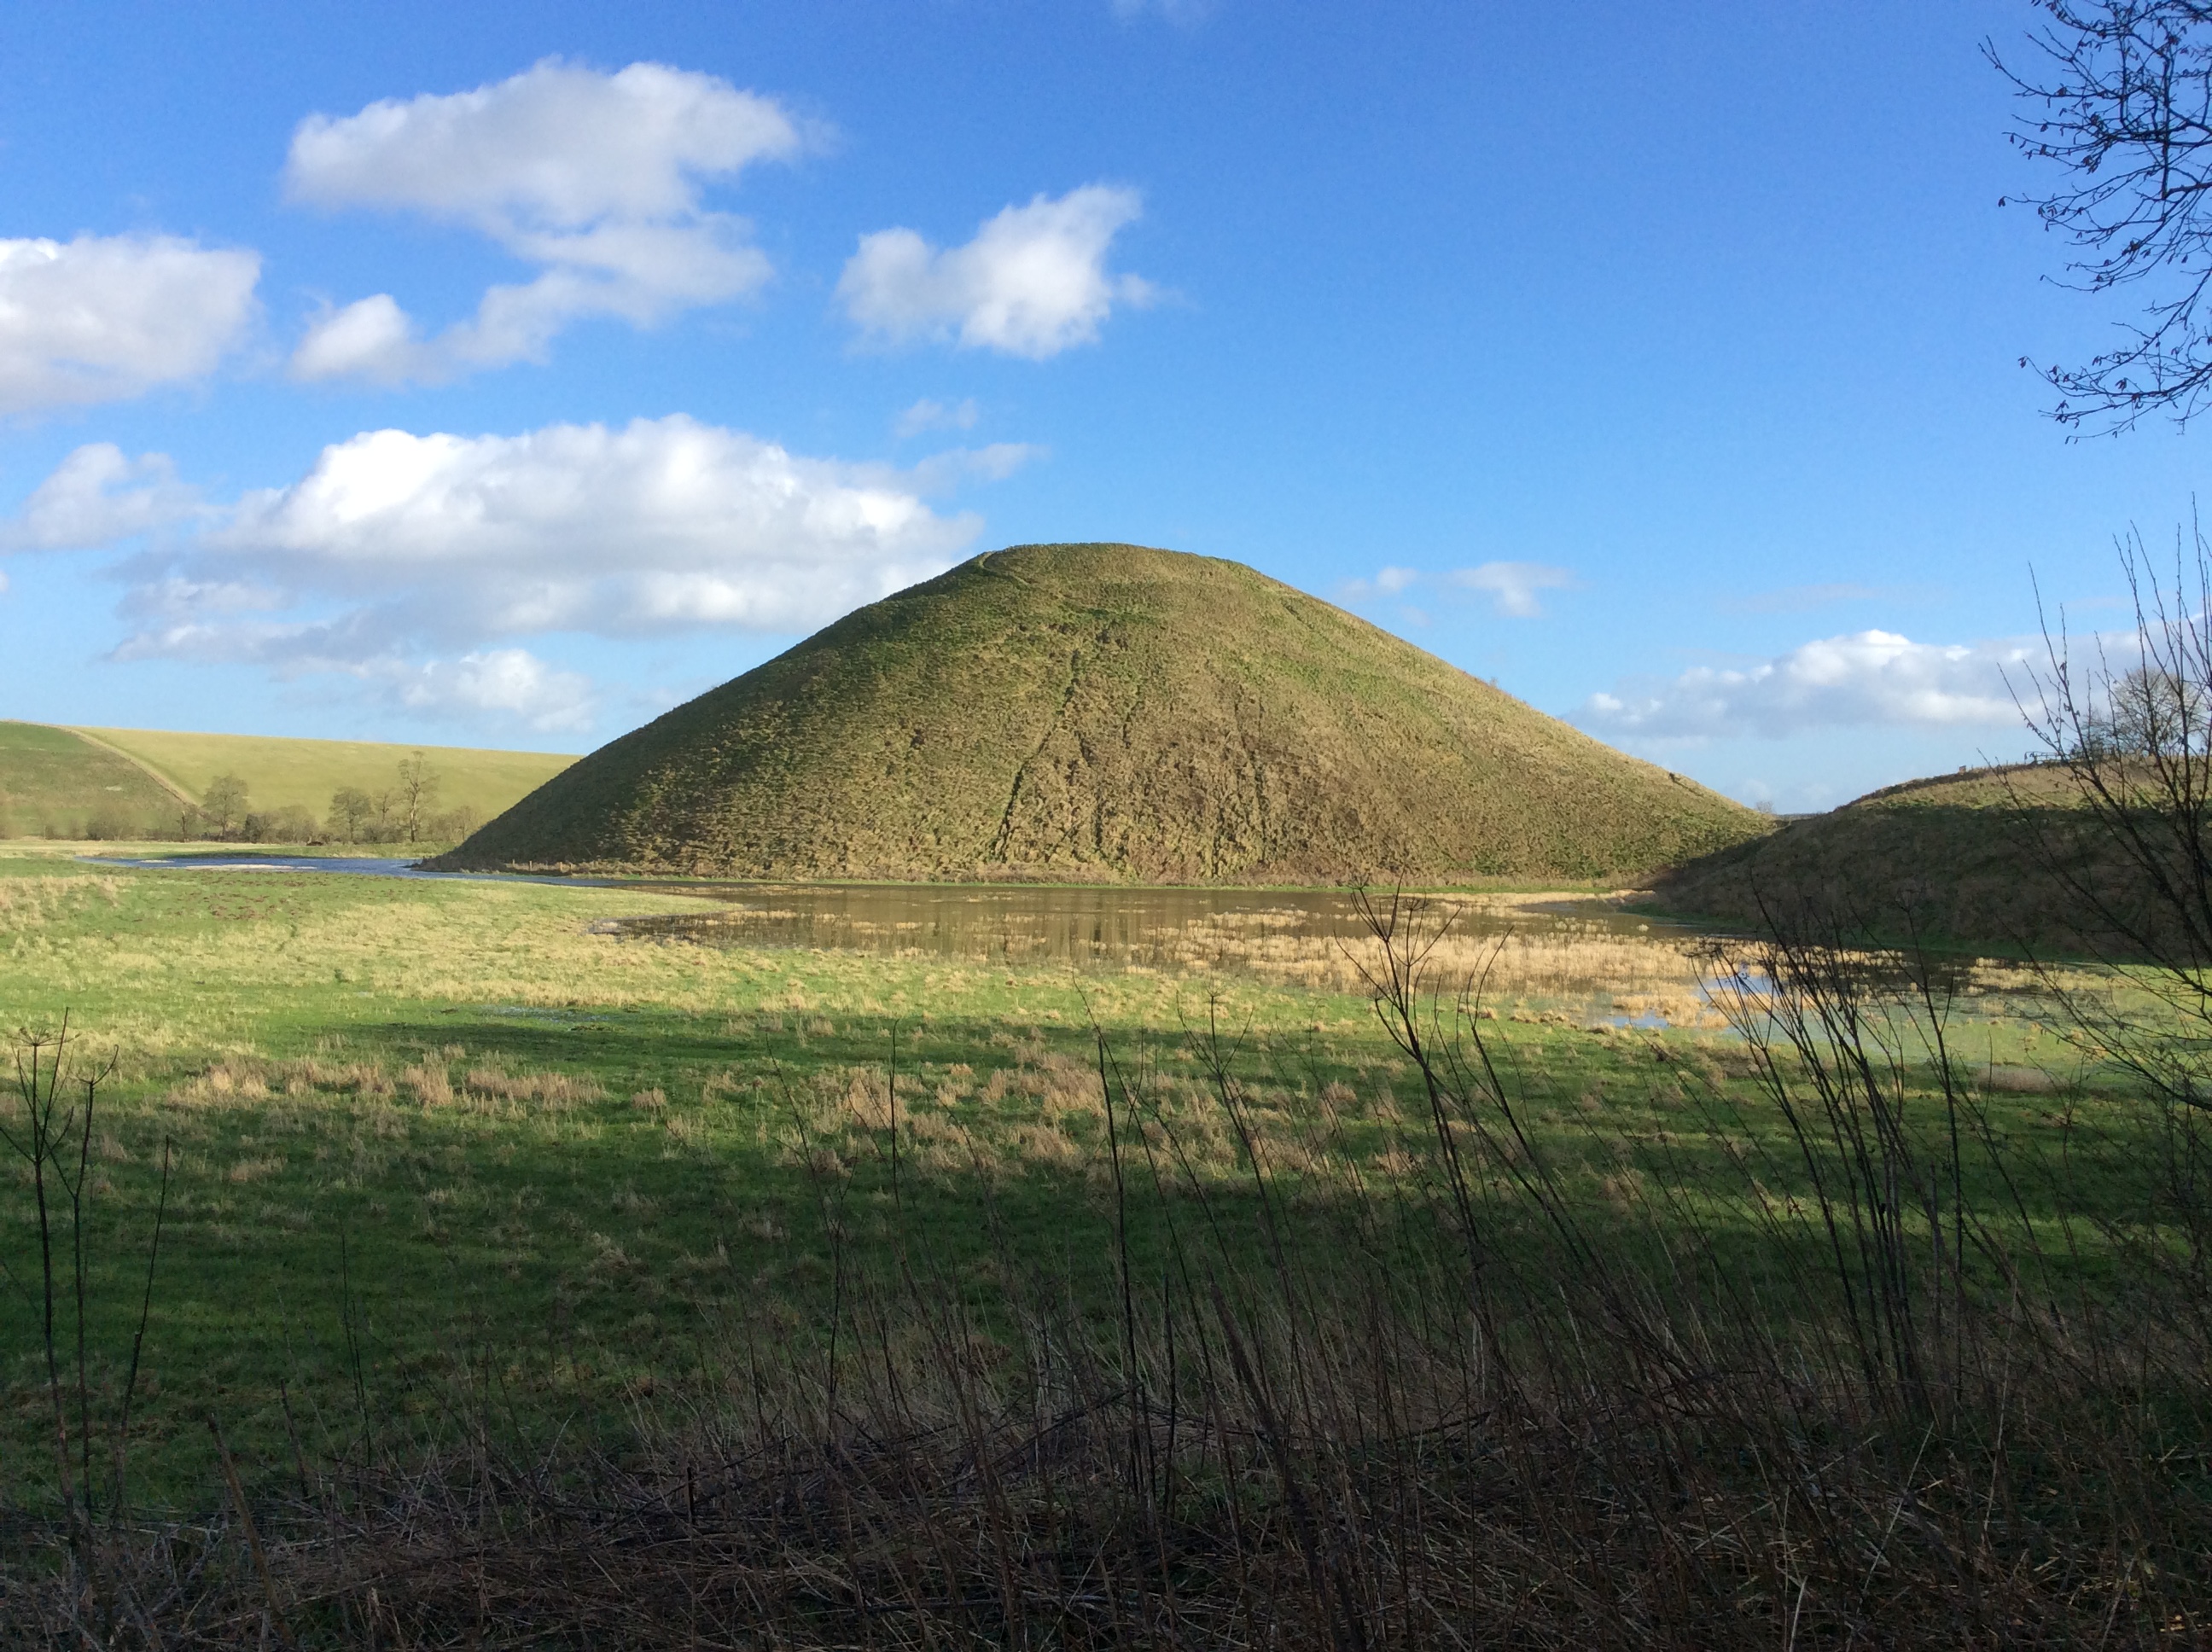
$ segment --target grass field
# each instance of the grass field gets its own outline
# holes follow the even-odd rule
[[[143,1503],[204,1511],[222,1497],[205,1418],[220,1419],[250,1497],[332,1511],[317,1466],[374,1453],[442,1452],[494,1417],[517,1439],[639,1463],[723,1406],[838,1425],[840,1337],[857,1338],[848,1407],[921,1388],[932,1428],[959,1414],[899,1293],[958,1308],[997,1394],[1018,1406],[1024,1362],[1091,1327],[1114,1348],[1116,1291],[1156,1303],[1205,1239],[1217,1302],[1283,1279],[1289,1347],[1338,1271],[1352,1270],[1455,1346],[1454,1286],[1433,1271],[1457,1242],[1423,1084],[1345,953],[1252,943],[1230,972],[1126,970],[688,944],[620,932],[617,920],[686,903],[638,890],[82,865],[56,850],[0,854],[0,1021],[51,1031],[67,1012],[82,1072],[112,1060],[91,1133],[88,1343],[95,1409],[123,1389],[158,1206],[161,1236],[131,1431],[132,1490]],[[1659,1278],[1692,1254],[1778,1330],[1826,1299],[1785,1251],[1818,1257],[1805,1175],[1743,1042],[1697,1012],[1700,963],[1668,939],[1572,935],[1432,954],[1447,975],[1486,968],[1486,1038],[1519,1112],[1480,1197],[1486,1242],[1502,1259],[1546,1254],[1559,1220]],[[1969,968],[1950,1032],[1977,1074],[1976,1115],[2014,1157],[1961,1168],[1961,1199],[2017,1212],[2028,1250],[1992,1251],[2021,1284],[2069,1298],[2135,1279],[2129,1236],[2150,1200],[2150,1137],[2094,1055],[2063,1040],[2024,972]],[[52,1508],[52,1444],[27,1171],[1,1167],[0,1511]],[[1146,1111],[1111,1138],[1099,1037]],[[1901,1096],[1940,1124],[1922,1053],[1899,1047]],[[1443,1427],[1468,1370],[1426,1364]],[[1657,1008],[1703,1025],[1649,1030],[1611,1023]],[[1616,1266],[1582,1253],[1541,1296]],[[1844,1571],[1866,1564],[1856,1536],[1839,1541]]]
[[[825,1277],[826,1250],[801,1166],[803,1132],[868,1171],[860,1232],[885,1235],[884,1078],[896,1027],[909,1138],[906,1217],[960,1270],[989,1265],[973,1173],[988,1166],[999,1220],[1026,1252],[1046,1247],[1083,1275],[1102,1266],[1092,1023],[1194,1079],[1188,1033],[1212,1014],[1237,1035],[1267,1132],[1290,1161],[1310,1153],[1309,1108],[1325,1093],[1359,1157],[1404,1151],[1406,1072],[1341,957],[1252,954],[1260,972],[1186,977],[666,944],[593,932],[641,904],[627,891],[474,883],[409,884],[307,873],[101,871],[24,857],[0,862],[0,995],[10,1025],[55,1025],[67,1011],[86,1051],[119,1063],[98,1137],[117,1239],[147,1230],[163,1139],[177,1142],[155,1345],[163,1395],[144,1422],[165,1484],[181,1488],[204,1463],[198,1411],[219,1399],[253,1432],[272,1428],[278,1381],[337,1406],[341,1241],[382,1369],[398,1382],[463,1337],[558,1348],[580,1390],[611,1405],[633,1383],[682,1367],[702,1316],[764,1291],[801,1304]],[[1694,968],[1668,946],[1574,939],[1509,951],[1492,969],[1500,1036],[1591,1195],[1613,1167],[1589,1121],[1645,1132],[1669,1116],[1650,1090],[1654,1048],[1676,1048],[1724,1087],[1734,1055],[1714,1033],[1589,1030],[1594,1012],[1694,1011]],[[1977,1021],[1986,1057],[2011,1064],[2065,1052],[2033,1023],[1996,1013]],[[1200,1132],[1207,1175],[1234,1189],[1237,1157],[1218,1122]],[[14,1317],[6,1350],[18,1395],[36,1388],[26,1326]],[[104,1295],[123,1306],[136,1246],[118,1242]],[[9,1254],[24,1254],[19,1207]]]
[[[271,811],[295,805],[321,817],[336,791],[349,787],[374,793],[392,787],[400,762],[421,750],[440,776],[439,806],[444,809],[470,808],[480,820],[499,813],[575,761],[573,756],[526,752],[297,738],[99,728],[76,731],[112,748],[196,799],[218,774],[236,774],[246,780],[254,808]]]

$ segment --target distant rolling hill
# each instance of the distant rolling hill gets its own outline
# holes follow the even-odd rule
[[[1024,878],[1145,882],[1416,882],[1632,876],[1764,831],[1761,818],[1691,781],[1623,755],[1361,620],[1234,562],[1121,544],[1029,545],[992,553],[848,616],[783,655],[609,744],[542,787],[440,862],[451,866],[576,868],[774,878]]]
[[[246,780],[252,809],[272,812],[294,805],[320,819],[341,787],[374,794],[394,787],[401,761],[420,749],[439,778],[438,810],[467,809],[479,820],[500,812],[574,761],[569,756],[458,748],[98,728],[74,729],[0,720],[0,835],[167,838],[176,835],[179,818],[219,775],[234,774]]]
[[[345,787],[374,793],[392,787],[401,761],[421,750],[441,778],[440,807],[449,810],[466,806],[481,820],[499,813],[577,760],[574,756],[440,746],[85,727],[74,731],[112,747],[196,799],[218,774],[234,774],[246,780],[255,808],[275,810],[294,804],[321,815],[335,791]]]

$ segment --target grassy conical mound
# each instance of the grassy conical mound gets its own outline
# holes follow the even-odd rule
[[[1688,780],[1626,756],[1354,616],[1233,562],[1120,544],[1024,546],[988,554],[847,616],[777,659],[674,710],[578,762],[478,832],[446,860],[454,866],[601,869],[732,877],[1279,882],[1579,878],[1638,873],[1751,835],[1758,817]]]

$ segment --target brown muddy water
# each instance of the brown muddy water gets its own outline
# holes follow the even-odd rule
[[[686,896],[686,910],[601,921],[599,932],[660,942],[829,950],[892,957],[1190,975],[1237,972],[1327,991],[1363,993],[1380,953],[1369,911],[1354,892],[1060,886],[781,886],[677,884],[637,886],[639,893]],[[1421,935],[1433,982],[1479,982],[1481,998],[1504,1009],[1621,1024],[1682,1024],[1715,1020],[1702,986],[1699,952],[1708,932],[1627,912],[1608,899],[1574,895],[1437,896],[1402,903],[1396,920]],[[1391,903],[1380,896],[1371,910],[1387,918]]]
[[[1152,968],[1233,967],[1263,954],[1364,951],[1374,940],[1368,912],[1352,892],[1047,886],[783,886],[672,884],[639,885],[640,890],[710,901],[715,908],[606,920],[603,932],[732,944],[860,951],[882,956]],[[1447,921],[1451,936],[1465,942],[1509,938],[1695,942],[1702,931],[1628,913],[1600,898],[1552,896],[1407,899],[1401,920],[1431,930]],[[1391,901],[1377,896],[1370,909],[1387,917]]]

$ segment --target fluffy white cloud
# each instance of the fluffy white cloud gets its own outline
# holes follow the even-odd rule
[[[2005,679],[2008,669],[2016,682],[2033,651],[2018,641],[1932,646],[1878,629],[1811,641],[1775,659],[1744,668],[1697,667],[1668,679],[1593,695],[1576,719],[1592,729],[1620,736],[1674,738],[1760,735],[1779,738],[1816,728],[1849,726],[1939,726],[2018,724],[2019,713]]]
[[[584,732],[591,727],[597,711],[597,697],[589,677],[554,666],[521,648],[471,652],[456,659],[380,668],[365,674],[380,681],[402,707],[420,714],[473,721],[487,714],[545,732]]]
[[[326,448],[298,481],[213,506],[178,480],[167,459],[94,444],[70,455],[0,538],[4,544],[112,543],[164,522],[190,524],[117,569],[131,584],[119,609],[133,630],[114,657],[257,664],[284,677],[319,671],[349,675],[396,706],[427,715],[580,730],[596,714],[592,683],[514,646],[520,639],[563,631],[620,637],[699,628],[798,633],[945,569],[977,533],[977,518],[933,506],[932,495],[1008,474],[1037,451],[1015,443],[941,452],[906,469],[807,458],[754,437],[678,416],[620,426],[555,425],[512,436],[370,431]]]
[[[726,301],[758,288],[772,274],[768,259],[747,241],[744,221],[702,206],[702,186],[762,160],[791,157],[806,141],[798,124],[776,103],[713,76],[641,62],[611,75],[550,58],[511,79],[459,94],[378,102],[348,118],[311,117],[295,131],[285,175],[290,197],[318,205],[407,210],[473,228],[544,271],[532,282],[490,288],[474,319],[428,339],[388,293],[334,309],[314,322],[291,361],[295,376],[313,380],[353,375],[386,383],[446,379],[472,369],[542,358],[553,337],[574,319],[607,314],[646,326],[687,307]]]
[[[1026,206],[1009,206],[982,225],[974,239],[962,246],[937,250],[911,228],[896,228],[864,235],[836,289],[849,317],[873,338],[893,344],[933,338],[1041,361],[1073,346],[1093,342],[1116,303],[1141,306],[1158,297],[1157,289],[1139,276],[1109,273],[1105,262],[1115,234],[1141,215],[1141,198],[1131,189],[1091,184],[1054,199],[1040,194]]]
[[[252,320],[260,259],[251,251],[204,248],[177,237],[81,237],[65,243],[40,239],[0,239],[0,415],[126,399],[158,386],[196,378],[210,372]]]
[[[1006,474],[1030,452],[1012,444],[939,456],[908,471],[796,456],[775,444],[678,416],[621,427],[556,425],[510,437],[374,431],[329,447],[293,485],[249,492],[174,551],[147,559],[125,612],[141,624],[123,655],[240,659],[321,670],[432,650],[479,650],[522,636],[562,631],[623,635],[708,625],[781,633],[805,630],[944,568],[978,530],[975,518],[933,509],[925,494]]]
[[[1498,614],[1517,617],[1534,617],[1543,612],[1538,593],[1543,591],[1572,588],[1577,582],[1571,570],[1543,564],[1522,562],[1490,562],[1471,568],[1455,570],[1446,577],[1455,586],[1489,594]]]
[[[0,525],[0,550],[95,548],[196,517],[204,511],[198,490],[178,481],[173,463],[167,455],[149,452],[131,460],[112,443],[88,444],[73,451],[32,494],[18,519]]]
[[[311,116],[295,131],[285,179],[295,197],[325,204],[412,209],[477,225],[496,235],[541,228],[575,229],[607,219],[676,218],[694,210],[698,178],[735,172],[755,160],[791,155],[801,142],[793,121],[774,100],[737,90],[718,77],[642,62],[611,75],[550,58],[505,82],[454,94],[379,101],[351,117]]]

